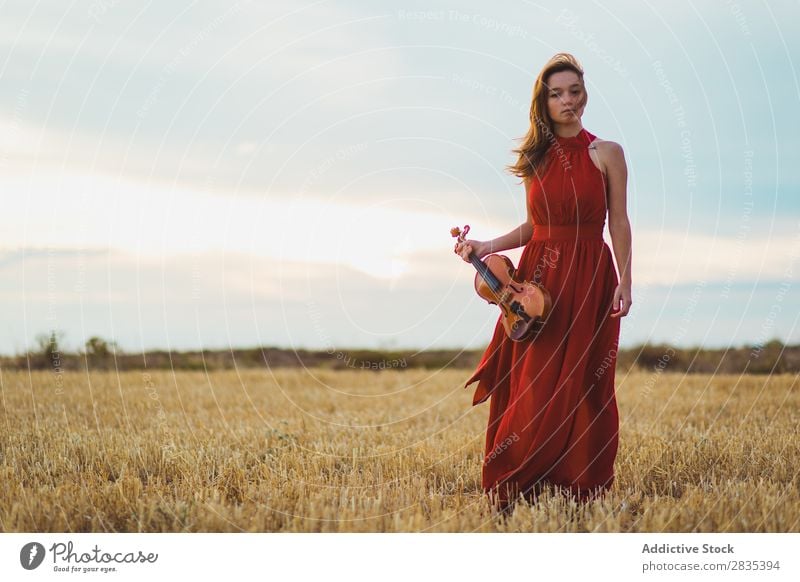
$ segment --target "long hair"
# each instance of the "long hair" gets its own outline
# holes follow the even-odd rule
[[[522,139],[521,147],[511,150],[519,155],[516,163],[505,168],[511,173],[521,178],[525,179],[534,175],[543,168],[547,162],[547,153],[555,139],[554,125],[549,113],[547,104],[549,89],[547,82],[553,73],[569,70],[576,73],[582,86],[582,105],[586,103],[587,95],[583,79],[584,71],[577,59],[569,53],[556,53],[545,65],[539,74],[534,85],[530,114],[531,125],[527,133]]]

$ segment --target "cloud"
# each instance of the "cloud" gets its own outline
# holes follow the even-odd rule
[[[12,194],[0,219],[0,248],[109,249],[145,257],[170,257],[183,254],[218,252],[268,258],[286,265],[339,265],[354,269],[370,277],[394,280],[418,270],[449,280],[458,272],[451,256],[450,228],[461,219],[481,224],[481,238],[494,238],[512,228],[468,209],[456,216],[433,197],[418,193],[406,199],[380,195],[367,202],[338,201],[336,197],[273,191],[240,197],[228,191],[194,189],[154,180],[148,182],[95,173],[17,165],[0,177],[0,188]],[[798,223],[778,220],[775,231],[768,233],[758,221],[746,236],[726,237],[662,230],[634,232],[634,278],[637,283],[664,285],[689,283],[700,278],[710,281],[743,281],[781,278],[799,257]]]
[[[396,280],[375,278],[342,264],[285,262],[269,258],[230,252],[205,252],[160,257],[140,256],[118,251],[96,252],[23,249],[0,258],[0,298],[6,308],[0,353],[20,352],[37,334],[53,329],[67,330],[66,346],[76,348],[92,335],[116,340],[127,350],[155,348],[181,349],[265,345],[312,348],[374,346],[390,341],[397,347],[422,348],[464,346],[479,348],[488,342],[500,311],[476,295],[472,287],[473,269],[455,257],[448,248],[444,251],[419,251],[410,253],[410,268]],[[752,342],[755,331],[761,329],[790,341],[798,338],[790,318],[780,318],[772,323],[769,313],[783,284],[734,285],[731,294],[722,294],[723,283],[704,285],[698,297],[695,283],[647,284],[635,278],[634,310],[624,323],[623,344],[672,340],[711,345]],[[785,297],[782,313],[797,313],[796,301],[791,293]],[[679,317],[691,309],[691,327],[678,333]]]
[[[724,282],[778,280],[786,277],[786,272],[798,267],[800,260],[800,221],[778,221],[778,227],[771,234],[766,228],[754,229],[763,234],[755,236],[717,237],[705,234],[687,234],[669,231],[647,231],[634,234],[634,263],[633,267],[634,277],[637,282],[656,285],[687,284],[698,280]]]

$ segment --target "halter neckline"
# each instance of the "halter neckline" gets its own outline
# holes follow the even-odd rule
[[[557,140],[562,141],[567,141],[576,140],[581,137],[582,137],[585,132],[586,132],[585,128],[581,128],[579,132],[576,135],[572,136],[559,136],[557,133],[556,136]]]
[[[556,135],[556,140],[559,146],[570,149],[580,149],[588,146],[589,142],[588,133],[585,128],[583,128],[574,136],[570,136],[568,137]]]

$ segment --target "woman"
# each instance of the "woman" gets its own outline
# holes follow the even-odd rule
[[[501,509],[507,509],[521,494],[533,501],[545,484],[563,488],[582,501],[611,487],[614,477],[613,467],[618,445],[618,419],[614,383],[620,320],[631,307],[631,232],[626,210],[627,169],[622,148],[615,142],[600,140],[584,129],[580,121],[588,99],[581,66],[571,54],[559,53],[549,60],[535,82],[530,116],[531,126],[519,150],[518,162],[507,169],[524,180],[529,220],[505,235],[490,241],[467,240],[456,244],[455,250],[466,262],[472,251],[479,257],[525,245],[517,270],[517,279],[539,281],[550,291],[553,304],[546,324],[533,341],[515,342],[507,337],[499,318],[492,339],[477,368],[465,385],[478,381],[472,405],[491,399],[482,472],[482,488]],[[611,250],[601,237],[606,215],[620,277],[615,271]]]

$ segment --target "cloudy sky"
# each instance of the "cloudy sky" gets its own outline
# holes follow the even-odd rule
[[[77,348],[92,334],[114,339],[127,350],[270,345],[300,348],[351,347],[401,348],[480,347],[488,343],[498,312],[473,292],[473,269],[452,254],[451,226],[471,224],[470,238],[488,239],[504,234],[526,219],[524,190],[504,168],[525,131],[532,83],[544,62],[555,52],[573,52],[585,66],[589,101],[582,123],[591,133],[623,144],[629,165],[629,214],[634,232],[633,311],[622,323],[622,347],[647,341],[710,347],[759,343],[774,337],[794,343],[800,340],[800,165],[796,162],[800,139],[800,41],[789,25],[800,16],[800,2],[737,1],[660,3],[641,1],[534,3],[338,1],[134,2],[126,0],[4,2],[0,10],[0,174],[4,211],[0,216],[0,286],[4,315],[0,353],[22,351],[47,329],[64,330],[66,347]],[[506,252],[516,262],[522,249]]]

